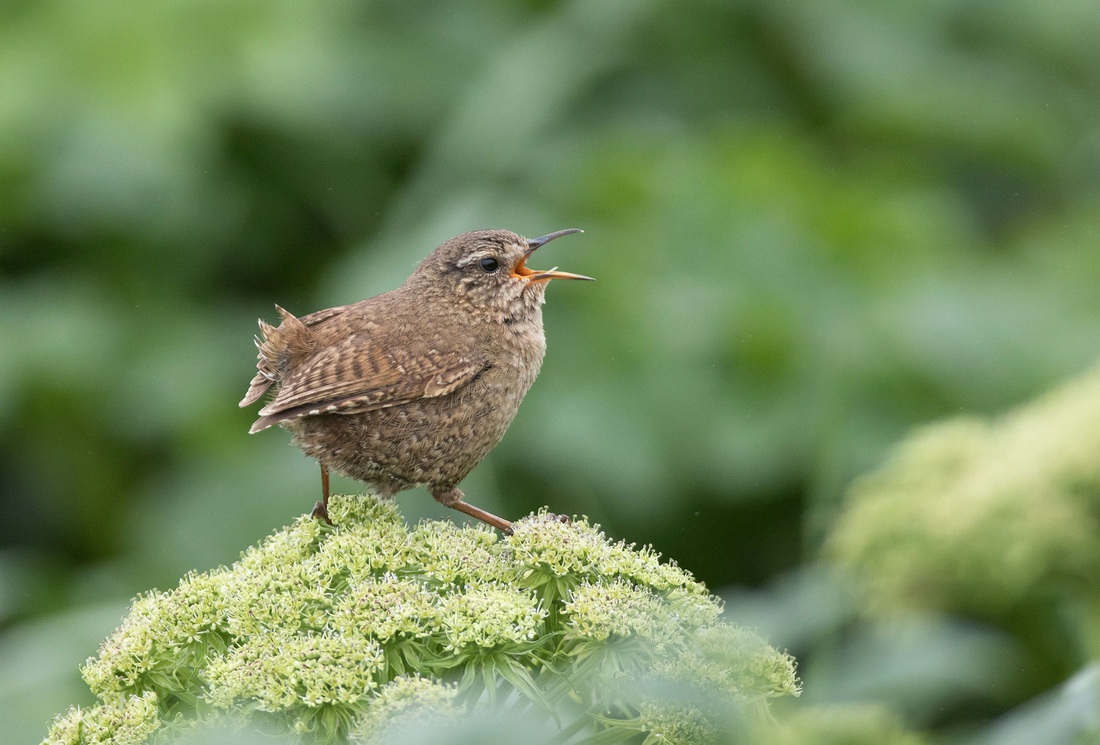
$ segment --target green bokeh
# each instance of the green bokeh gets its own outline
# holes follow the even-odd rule
[[[317,4],[239,0],[25,0],[0,7],[0,532],[0,714],[14,743],[41,738],[48,717],[78,700],[77,665],[114,626],[133,594],[235,559],[240,550],[310,508],[318,491],[316,469],[278,430],[247,436],[253,413],[235,407],[253,373],[255,317],[274,318],[274,302],[300,314],[392,289],[437,243],[463,230],[503,226],[531,236],[574,225],[587,231],[547,249],[545,261],[599,280],[551,287],[546,313],[549,350],[542,374],[504,441],[462,486],[474,504],[514,518],[547,504],[555,512],[588,514],[614,537],[653,545],[714,587],[760,588],[762,633],[811,664],[846,619],[842,592],[812,564],[853,477],[874,467],[909,428],[949,415],[998,413],[1090,365],[1100,345],[1100,7],[1094,2],[767,2],[760,0],[385,3],[350,0]],[[1014,653],[939,620],[921,643],[964,646],[994,675]],[[968,728],[1019,703],[1027,681],[972,712],[907,713],[919,725]],[[785,603],[837,625],[790,636],[777,610]],[[452,516],[419,491],[398,497],[407,518]],[[876,636],[860,646],[869,660],[884,643]]]

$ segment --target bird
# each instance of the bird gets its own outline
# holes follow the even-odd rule
[[[593,280],[586,276],[562,271],[530,269],[526,263],[536,250],[562,236],[584,232],[572,227],[530,239],[505,229],[478,230],[449,238],[422,260],[401,287],[367,299],[297,317],[276,304],[280,320],[278,327],[259,319],[257,371],[239,407],[247,407],[267,396],[250,434],[278,425],[292,432],[292,442],[321,465],[322,497],[310,514],[329,523],[329,471],[372,485],[377,496],[386,500],[409,488],[423,486],[440,503],[510,534],[511,522],[468,503],[458,485],[501,440],[539,372],[546,349],[542,309],[550,279]]]

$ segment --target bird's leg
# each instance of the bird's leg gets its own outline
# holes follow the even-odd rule
[[[512,523],[464,501],[464,493],[459,489],[455,487],[448,490],[431,490],[432,496],[443,505],[461,512],[479,520],[499,530],[506,535],[511,535],[513,531]]]
[[[331,526],[332,522],[329,517],[327,507],[330,494],[329,481],[329,473],[327,468],[321,463],[322,500],[316,503],[311,513],[311,517],[322,519]]]

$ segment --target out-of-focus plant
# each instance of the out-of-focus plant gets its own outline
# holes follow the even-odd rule
[[[862,578],[864,590],[861,607],[876,617],[928,611],[976,618],[1010,633],[1044,676],[1058,682],[1100,654],[1100,404],[1100,372],[1100,367],[996,420],[960,417],[923,428],[902,443],[882,467],[854,484],[848,507],[832,534],[826,553]]]
[[[827,552],[871,582],[866,597],[872,608],[882,611],[919,608],[983,614],[1003,614],[1023,602],[1050,602],[1088,597],[1100,600],[1100,481],[1100,373],[1100,368],[995,421],[964,416],[927,426],[902,443],[882,467],[854,484],[847,510],[834,530]]]
[[[921,736],[906,729],[894,714],[881,707],[872,705],[840,705],[828,707],[809,707],[784,718],[781,723],[773,722],[760,727],[756,731],[756,741],[761,745],[852,745],[922,745],[926,740]]]
[[[460,528],[449,522],[425,522],[408,531],[392,505],[369,498],[335,498],[332,529],[306,516],[245,552],[235,565],[185,577],[176,589],[137,597],[127,618],[82,671],[98,702],[92,708],[74,708],[54,722],[46,744],[167,742],[177,732],[229,721],[302,735],[306,740],[373,742],[408,714],[456,717],[460,712],[511,709],[556,722],[565,741],[706,742],[737,712],[752,713],[771,697],[799,693],[792,658],[775,650],[751,632],[720,621],[721,604],[683,570],[647,549],[612,542],[585,520],[567,522],[545,512],[517,522],[514,535],[502,540],[486,528]]]
[[[50,715],[87,694],[68,660],[89,655],[137,588],[172,586],[185,570],[224,564],[314,500],[315,469],[277,437],[247,438],[248,416],[233,406],[253,364],[252,321],[277,302],[301,313],[393,288],[437,241],[472,227],[501,226],[535,233],[575,224],[588,234],[553,260],[600,279],[593,293],[559,288],[546,309],[551,355],[511,432],[468,484],[484,507],[519,516],[545,503],[660,547],[712,586],[764,587],[816,555],[851,478],[871,468],[911,426],[953,414],[999,412],[1086,365],[1100,345],[1100,138],[1099,3],[994,2],[650,2],[643,0],[387,4],[355,0],[326,8],[245,0],[62,0],[6,4],[0,12],[0,420],[0,590],[0,719],[12,741],[32,741]],[[982,588],[970,602],[1062,668],[1092,601],[1072,599],[1073,577],[1029,585],[1058,596],[1052,604],[1023,599],[1009,620]],[[874,690],[894,662],[878,657],[815,691],[842,696],[848,684]],[[1064,677],[970,667],[1036,691]],[[400,504],[414,518],[440,515],[433,501],[409,494]],[[949,707],[944,716],[975,727],[989,712]],[[929,652],[961,659],[939,633],[928,635]],[[812,665],[823,660],[817,635],[797,650]]]

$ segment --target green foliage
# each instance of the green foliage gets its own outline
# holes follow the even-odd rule
[[[993,422],[963,417],[926,427],[902,443],[884,466],[854,484],[847,511],[836,527],[829,548],[830,554],[869,580],[868,601],[872,609],[926,608],[992,615],[1004,614],[1024,603],[1072,602],[1074,598],[1100,598],[1100,459],[1100,368]]]
[[[503,226],[534,234],[575,224],[588,232],[546,260],[599,278],[594,286],[550,290],[547,364],[506,439],[463,486],[476,504],[511,517],[547,504],[660,547],[710,585],[789,601],[771,609],[767,635],[832,672],[806,687],[822,698],[883,700],[891,683],[910,720],[970,730],[1064,680],[1097,645],[1077,641],[1099,616],[1083,533],[1096,514],[1053,493],[1049,512],[1025,496],[979,525],[980,507],[931,499],[935,520],[893,503],[924,535],[908,547],[893,515],[880,515],[889,537],[875,542],[870,518],[850,560],[882,590],[851,604],[813,561],[853,476],[869,471],[910,428],[946,416],[984,417],[1011,407],[1091,363],[1100,347],[1100,53],[1100,3],[1035,0],[868,2],[582,0],[292,3],[249,0],[16,0],[0,7],[0,506],[0,683],[5,739],[30,743],[57,709],[92,700],[73,668],[109,630],[137,588],[171,586],[188,569],[222,565],[315,500],[316,469],[277,433],[248,438],[249,414],[234,407],[252,370],[254,319],[278,303],[300,313],[389,290],[438,241],[472,227]],[[866,607],[888,608],[898,629],[921,628],[939,610],[920,646],[847,622]],[[423,611],[416,586],[386,584],[381,566],[373,603],[409,602],[390,633],[403,634]],[[988,634],[1029,664],[1000,667],[998,654],[958,655],[958,629]],[[952,693],[904,673],[932,658],[951,670]],[[444,510],[422,493],[399,497],[405,515],[438,518]],[[961,450],[987,438],[989,424],[973,419],[950,436]],[[985,692],[1005,684],[1021,692],[959,703],[963,689]],[[556,578],[553,598],[568,599],[572,586]],[[1050,536],[1065,528],[1065,549],[1029,532]],[[967,562],[951,562],[942,545],[957,545]],[[233,618],[241,631],[274,619]],[[543,602],[550,625],[561,605]]]
[[[886,464],[854,484],[848,504],[826,547],[828,556],[860,579],[859,607],[865,618],[893,620],[933,613],[978,621],[999,653],[959,655],[983,671],[989,693],[998,688],[1025,697],[1059,684],[1095,664],[1100,655],[1100,385],[1100,367],[1007,414],[992,420],[961,417],[923,428],[901,443]],[[1063,725],[1066,732],[1080,731],[1083,719],[1064,709],[1064,725],[1046,724],[1048,734]],[[1028,728],[1027,717],[1018,716],[1010,726]]]
[[[792,658],[773,649],[752,633],[720,621],[721,604],[683,570],[646,549],[613,542],[584,520],[565,522],[544,512],[518,522],[513,536],[500,540],[486,527],[459,528],[450,522],[423,522],[411,531],[404,528],[394,506],[368,497],[336,497],[329,506],[335,528],[305,516],[244,553],[235,565],[186,576],[175,590],[137,597],[128,616],[82,672],[98,703],[89,709],[74,708],[55,722],[45,743],[142,743],[156,730],[155,742],[168,742],[173,732],[192,731],[201,723],[249,722],[275,732],[295,732],[308,741],[375,742],[410,717],[458,717],[460,711],[513,709],[556,722],[570,742],[704,742],[712,738],[727,718],[755,702],[799,692]]]
[[[802,710],[784,719],[781,724],[773,723],[760,727],[757,732],[758,743],[772,745],[921,745],[926,742],[925,738],[908,731],[889,711],[877,706],[840,705],[829,707],[813,707]]]

